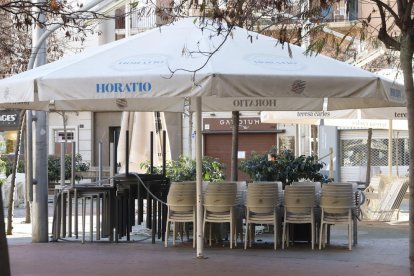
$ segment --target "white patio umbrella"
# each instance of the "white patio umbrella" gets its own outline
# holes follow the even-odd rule
[[[167,131],[166,148],[166,160],[171,160],[171,154],[167,128],[165,121],[164,114],[160,112],[160,122],[162,127],[157,127],[156,116],[154,112],[123,112],[121,122],[121,127],[117,153],[118,160],[121,164],[121,172],[125,172],[126,163],[126,149],[128,146],[129,154],[129,172],[145,173],[145,168],[141,168],[141,163],[149,161],[151,157],[151,151],[150,134],[153,133],[153,154],[154,166],[162,166],[162,147],[163,143],[162,132],[163,130]],[[129,134],[129,145],[126,144],[126,130]]]
[[[320,125],[322,118],[324,121],[324,125],[347,127],[372,128],[381,129],[391,129],[408,130],[407,111],[405,107],[391,107],[389,108],[377,108],[355,109],[351,109],[331,111],[267,111],[261,112],[261,122],[266,123],[304,124]]]
[[[303,49],[292,45],[282,45],[275,39],[236,27],[232,30],[225,43],[221,45],[227,35],[226,30],[217,35],[216,26],[207,25],[200,31],[201,22],[194,23],[194,19],[185,19],[171,25],[152,30],[110,43],[80,54],[71,56],[0,81],[1,104],[30,107],[33,102],[43,101],[32,106],[38,109],[67,110],[182,111],[184,97],[203,97],[203,110],[323,110],[323,98],[329,98],[327,110],[391,106],[402,106],[405,101],[404,94],[400,85],[369,72],[321,55],[309,57],[303,55]],[[208,54],[220,48],[210,59]],[[178,70],[172,77],[171,70]],[[199,69],[196,74],[192,71]]]
[[[392,150],[393,130],[408,130],[407,109],[404,107],[386,107],[384,108],[348,109],[349,110],[325,111],[267,111],[261,112],[261,122],[266,123],[305,124],[320,125],[322,118],[324,125],[343,127],[367,128],[380,129],[388,129],[389,143],[388,148],[390,149],[388,159],[388,174],[392,176],[392,169],[393,157]]]
[[[182,111],[186,100],[192,101],[191,106],[197,113],[197,134],[201,134],[201,110],[229,111],[236,110],[262,111],[267,110],[322,110],[325,97],[330,99],[326,110],[370,107],[405,106],[405,97],[401,86],[371,73],[321,55],[309,57],[303,55],[303,48],[279,44],[278,40],[236,27],[227,33],[225,25],[218,34],[218,23],[207,20],[203,23],[193,18],[187,18],[171,25],[159,28],[111,43],[92,50],[45,65],[0,81],[0,107],[7,107],[50,110],[75,110],[166,111]],[[196,136],[197,185],[197,232],[197,257],[203,257],[201,178],[201,135]]]

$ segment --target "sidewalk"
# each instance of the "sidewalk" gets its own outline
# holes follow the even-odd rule
[[[409,275],[408,211],[402,210],[399,221],[393,223],[363,222],[358,225],[358,245],[350,252],[347,248],[346,230],[338,226],[333,227],[331,245],[323,250],[311,250],[309,244],[295,244],[287,249],[274,251],[271,244],[263,242],[245,251],[240,243],[236,249],[229,249],[227,244],[210,247],[206,244],[204,252],[206,259],[196,259],[196,250],[192,248],[192,243],[178,241],[176,246],[164,247],[160,240],[153,244],[142,232],[131,236],[136,242],[109,243],[104,241],[81,244],[80,241],[64,241],[44,243],[31,243],[31,225],[20,223],[24,218],[14,218],[14,235],[8,238],[12,275],[160,275],[300,275],[405,275]],[[15,209],[15,214],[22,212]]]

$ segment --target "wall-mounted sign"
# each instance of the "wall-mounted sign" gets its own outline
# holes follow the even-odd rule
[[[239,123],[239,131],[242,132],[256,131],[263,132],[281,132],[276,129],[276,123],[262,123],[259,117],[246,117],[244,118],[240,118]],[[204,132],[228,132],[232,130],[233,122],[232,118],[203,118],[203,128]]]
[[[2,110],[4,111],[0,111],[0,131],[3,130],[7,130],[18,129],[19,117],[19,111],[9,110]]]

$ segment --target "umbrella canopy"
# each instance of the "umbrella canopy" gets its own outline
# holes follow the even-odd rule
[[[2,107],[54,110],[76,110],[103,111],[107,110],[160,111],[183,111],[185,98],[202,97],[202,109],[206,111],[259,110],[322,110],[324,98],[329,98],[327,110],[368,107],[403,106],[406,100],[401,85],[345,63],[321,55],[313,56],[304,56],[302,47],[281,45],[278,40],[236,27],[229,33],[224,30],[217,34],[218,23],[202,23],[188,18],[178,22],[104,45],[89,51],[59,60],[0,81],[0,103]]]

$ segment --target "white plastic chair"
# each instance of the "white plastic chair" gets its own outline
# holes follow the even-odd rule
[[[314,249],[315,237],[315,217],[314,210],[316,206],[315,201],[315,186],[293,186],[289,185],[285,187],[284,200],[284,220],[283,224],[282,245],[282,249],[284,249],[285,241],[288,247],[289,243],[289,224],[311,224],[311,235],[312,249]]]
[[[173,236],[173,245],[175,245],[176,233],[176,223],[180,223],[193,222],[193,247],[195,247],[196,235],[196,188],[195,182],[175,182],[171,184],[170,189],[167,198],[167,205],[168,209],[166,222],[165,243],[165,247],[169,246],[168,245],[168,241],[170,230],[170,223],[174,221]]]
[[[248,241],[250,241],[249,246],[251,247],[252,240],[251,225],[254,224],[263,224],[274,225],[274,247],[275,251],[277,248],[279,224],[278,207],[279,204],[278,199],[278,190],[277,183],[251,183],[248,187],[245,206],[246,206],[246,223],[245,242],[244,247],[246,250]]]
[[[352,185],[345,185],[329,184],[323,186],[320,199],[321,215],[320,234],[320,238],[319,249],[325,246],[326,233],[326,229],[327,225],[344,224],[348,225],[348,244],[349,250],[352,250],[352,241],[353,225],[354,221],[353,216],[353,211],[355,208],[355,193],[352,188]]]
[[[226,182],[214,183],[212,182],[207,185],[206,191],[204,195],[204,211],[203,228],[205,233],[205,228],[207,221],[210,225],[209,238],[209,244],[211,247],[212,235],[211,223],[230,223],[230,248],[233,248],[233,241],[235,241],[235,245],[237,245],[236,240],[237,235],[236,218],[235,205],[237,190],[237,186],[236,182]]]

